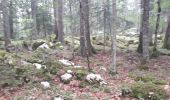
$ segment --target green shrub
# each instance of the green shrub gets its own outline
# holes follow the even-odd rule
[[[84,70],[76,70],[75,72],[76,78],[77,80],[81,80],[85,79],[85,77],[87,74],[88,73]]]
[[[129,77],[133,78],[135,81],[141,81],[145,83],[152,83],[158,85],[166,85],[167,83],[167,81],[166,80],[158,79],[155,78],[151,76],[147,75],[137,75],[129,74]]]
[[[166,100],[168,96],[168,95],[165,90],[161,87],[157,85],[150,83],[138,83],[140,82],[136,83],[131,85],[131,89],[132,91],[131,96],[139,99],[148,100]]]
[[[126,96],[130,95],[131,91],[132,92],[130,87],[127,85],[123,85],[121,88],[122,96]]]

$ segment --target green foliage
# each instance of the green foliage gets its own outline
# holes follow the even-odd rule
[[[129,96],[131,92],[132,92],[130,87],[127,85],[122,85],[121,89],[122,95],[123,96]]]
[[[132,93],[131,96],[139,99],[148,100],[166,100],[168,96],[168,95],[165,90],[161,87],[157,85],[150,83],[138,83],[140,82],[133,84],[131,86]]]
[[[80,80],[84,80],[86,75],[87,75],[87,71],[85,70],[77,70],[75,71],[76,79]]]
[[[147,75],[135,75],[131,73],[130,75],[129,73],[129,77],[133,78],[135,81],[141,81],[145,83],[151,83],[157,85],[163,85],[167,84],[167,81],[165,80],[157,79],[151,76]]]

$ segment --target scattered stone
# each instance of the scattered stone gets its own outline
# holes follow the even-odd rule
[[[49,46],[45,43],[41,45],[37,48],[45,49],[49,49]]]
[[[64,47],[63,46],[59,46],[59,49],[64,49]]]
[[[44,88],[50,88],[50,83],[46,81],[42,82],[41,81],[41,86],[42,84]]]
[[[73,76],[71,75],[73,74],[66,73],[65,74],[61,76],[61,80],[65,83],[68,84],[71,80]]]
[[[68,66],[74,66],[74,63],[68,60],[62,59],[64,60],[59,60],[59,63],[60,61],[63,65]]]
[[[106,72],[107,70],[107,69],[103,67],[100,69]]]
[[[67,70],[68,75],[69,74],[73,74],[72,75],[75,73],[71,70]]]
[[[35,69],[41,69],[42,67],[42,65],[37,63],[32,64],[37,68]]]
[[[61,96],[57,96],[53,98],[55,99],[53,100],[64,100]]]
[[[74,66],[74,68],[83,68],[83,66]]]
[[[29,65],[32,64],[26,61],[22,60],[20,61],[21,65]]]
[[[92,74],[88,74],[86,77],[86,79],[89,83],[93,83],[97,82],[101,85],[106,85],[107,84],[101,76],[102,75],[96,74],[90,73]]]

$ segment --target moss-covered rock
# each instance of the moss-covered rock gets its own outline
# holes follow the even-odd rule
[[[146,100],[166,100],[168,96],[168,95],[165,90],[161,87],[157,85],[150,83],[134,83],[136,84],[132,84],[131,87],[132,92],[131,96],[132,96],[139,99]]]
[[[45,43],[44,41],[37,41],[32,44],[32,49],[35,50],[41,45]]]
[[[84,80],[86,75],[87,75],[87,71],[83,70],[79,70],[81,69],[75,71],[75,75],[77,80]]]

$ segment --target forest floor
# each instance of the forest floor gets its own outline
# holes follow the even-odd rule
[[[98,52],[97,54],[90,58],[90,65],[94,72],[101,75],[106,81],[107,85],[103,87],[87,86],[85,88],[81,88],[79,87],[80,81],[76,80],[72,80],[69,84],[65,84],[60,81],[59,77],[56,76],[51,82],[51,88],[49,89],[43,89],[38,86],[40,85],[36,83],[34,84],[29,84],[25,86],[21,87],[10,88],[0,89],[0,100],[51,100],[52,97],[59,95],[63,96],[68,100],[135,100],[137,99],[126,97],[122,97],[121,94],[121,87],[122,85],[131,84],[135,82],[135,81],[130,75],[146,74],[150,76],[156,77],[156,78],[165,80],[170,83],[170,57],[168,56],[161,56],[157,58],[151,59],[148,64],[147,63],[149,69],[147,70],[139,70],[140,62],[140,55],[134,52],[123,52],[119,51],[117,55],[117,68],[118,74],[114,76],[108,73],[111,65],[111,55],[108,51],[108,53]],[[71,61],[73,62],[77,65],[83,66],[87,66],[86,59],[75,55],[75,59]],[[165,90],[170,93],[170,87],[168,82],[165,86],[167,87],[168,86],[169,87]],[[62,52],[61,55],[57,55],[56,60],[60,59],[62,56]]]

